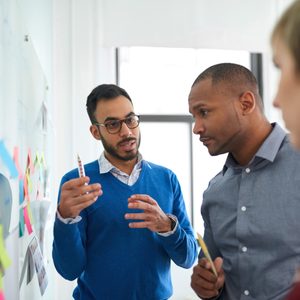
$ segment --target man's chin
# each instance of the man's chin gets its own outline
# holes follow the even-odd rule
[[[125,161],[130,161],[136,159],[138,156],[138,152],[134,152],[136,153],[128,153],[121,157],[120,155],[120,158]]]

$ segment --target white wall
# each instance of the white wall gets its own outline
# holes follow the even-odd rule
[[[277,1],[273,0],[228,0],[224,1],[214,0],[189,0],[185,1],[179,0],[132,0],[128,1],[120,0],[104,0],[104,46],[156,46],[179,47],[206,48],[247,50],[255,52],[268,49],[269,33],[277,13]]]

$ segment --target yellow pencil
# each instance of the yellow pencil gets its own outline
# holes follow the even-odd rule
[[[214,264],[212,260],[206,245],[201,235],[197,232],[198,241],[201,248],[206,258],[207,258],[211,265],[212,270],[215,276],[218,277],[217,272],[215,268]]]

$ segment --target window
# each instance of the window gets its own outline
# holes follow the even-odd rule
[[[135,112],[141,116],[141,129],[142,139],[140,151],[146,160],[168,167],[177,175],[184,195],[187,210],[195,230],[203,235],[203,223],[200,212],[203,192],[206,188],[210,179],[220,171],[224,163],[226,155],[211,157],[205,147],[199,142],[198,137],[192,134],[193,120],[188,111],[188,96],[192,83],[203,70],[214,64],[224,62],[234,62],[249,68],[252,61],[249,51],[233,51],[201,49],[183,49],[161,48],[131,47],[117,49],[118,75],[118,84],[127,90],[133,101]],[[188,296],[192,299],[198,299],[190,287],[190,280],[191,270],[184,270],[172,264],[172,273],[174,292],[172,299],[182,299]]]
[[[147,160],[162,164],[172,169],[177,175],[182,186],[188,210],[195,229],[202,232],[203,228],[200,212],[200,208],[202,201],[202,193],[208,185],[209,179],[215,175],[223,165],[224,157],[210,157],[205,147],[201,145],[197,137],[192,135],[192,121],[188,109],[188,95],[192,84],[196,77],[205,69],[214,64],[224,62],[235,62],[250,68],[251,62],[250,53],[246,51],[234,51],[224,50],[169,48],[139,47],[123,47],[118,50],[119,84],[128,91],[133,100],[136,113],[141,115],[141,126],[143,139],[140,150]]]

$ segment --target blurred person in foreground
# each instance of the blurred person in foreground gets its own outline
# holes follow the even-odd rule
[[[294,147],[300,152],[300,1],[294,1],[282,15],[275,26],[272,34],[271,41],[273,52],[273,59],[275,66],[277,66],[281,74],[279,82],[277,94],[274,100],[274,106],[280,108],[282,112],[283,119],[288,130],[290,131],[291,141]],[[289,300],[296,300],[300,299],[300,268],[295,276],[294,287],[286,299]],[[296,238],[300,238],[296,229],[289,234],[294,234]],[[300,216],[300,212],[298,211],[299,216]]]

